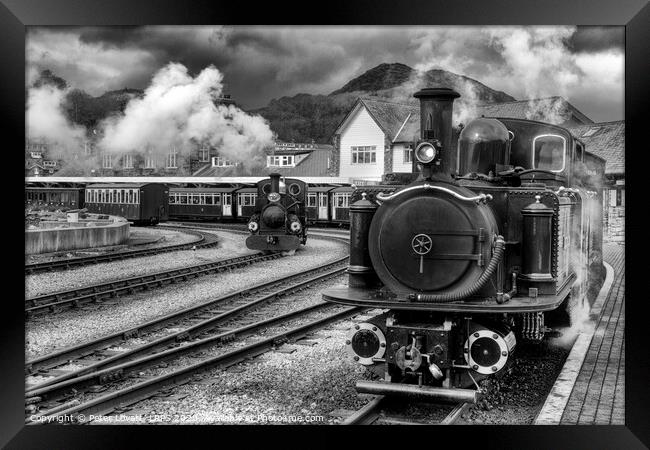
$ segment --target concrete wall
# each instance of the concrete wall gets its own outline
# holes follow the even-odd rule
[[[52,229],[47,229],[25,230],[25,254],[34,254],[55,252],[68,250],[90,248],[123,244],[128,241],[130,234],[129,224],[126,222],[120,222],[99,226]]]

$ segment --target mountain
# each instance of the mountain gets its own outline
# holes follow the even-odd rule
[[[492,89],[474,79],[443,70],[435,69],[424,72],[419,72],[409,66],[398,63],[389,64],[383,63],[369,70],[328,95],[299,94],[292,97],[284,97],[272,100],[267,106],[248,112],[260,115],[269,121],[271,127],[278,135],[279,139],[286,141],[304,142],[312,139],[320,143],[328,143],[335,129],[352,107],[358,97],[377,98],[401,103],[417,105],[417,100],[411,96],[418,90],[424,87],[451,87],[461,94],[459,101],[478,104],[507,102],[517,100],[506,93]]]
[[[112,115],[122,113],[130,100],[136,97],[140,97],[144,94],[142,90],[125,88],[120,90],[109,91],[97,97],[93,97],[84,91],[77,89],[70,91],[67,95],[65,101],[64,109],[68,117],[72,122],[83,126],[89,129],[96,127],[101,120]]]

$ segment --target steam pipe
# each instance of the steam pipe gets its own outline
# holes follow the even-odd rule
[[[506,293],[500,292],[497,293],[496,300],[499,305],[508,301],[516,294],[517,290],[517,286],[516,282],[517,278],[517,273],[513,271],[512,276],[512,287],[510,291]]]
[[[476,196],[470,197],[466,197],[459,194],[452,190],[439,186],[424,183],[423,185],[414,186],[397,191],[393,194],[387,195],[380,193],[376,194],[375,199],[381,202],[389,201],[401,195],[410,191],[422,189],[427,190],[429,189],[443,192],[449,194],[458,199],[463,201],[480,203],[482,202],[486,203],[494,197],[490,194],[484,194],[482,193]]]
[[[475,283],[468,288],[452,292],[440,294],[412,294],[408,297],[417,301],[435,303],[446,303],[456,301],[471,296],[481,289],[486,282],[490,279],[500,262],[503,256],[505,248],[505,241],[502,235],[498,235],[496,240],[494,253],[486,269]]]

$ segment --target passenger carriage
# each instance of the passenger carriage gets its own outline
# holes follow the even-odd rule
[[[169,216],[169,189],[166,185],[158,183],[114,183],[110,184],[92,184],[87,187],[85,193],[85,207],[92,213],[114,215],[123,217],[136,223],[145,223],[154,224],[167,221]]]
[[[236,210],[233,206],[233,197],[234,191],[238,188],[228,187],[204,188],[177,188],[175,187],[170,189],[170,216],[176,219],[205,220],[232,220],[236,215]]]

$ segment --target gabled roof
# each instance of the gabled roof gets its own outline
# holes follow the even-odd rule
[[[584,143],[587,151],[603,158],[606,160],[605,173],[608,175],[625,174],[625,120],[609,122],[597,123],[568,127],[570,132]]]
[[[479,115],[490,117],[515,118],[545,121],[542,111],[549,111],[557,116],[561,120],[560,124],[568,122],[572,120],[585,124],[593,123],[594,122],[590,119],[565,99],[560,96],[500,103],[485,104],[478,107]]]
[[[360,97],[352,108],[338,126],[334,134],[339,134],[346,127],[350,120],[361,107],[365,108],[389,140],[394,143],[411,117],[415,114],[419,115],[419,107],[417,106],[380,100],[364,98]]]

